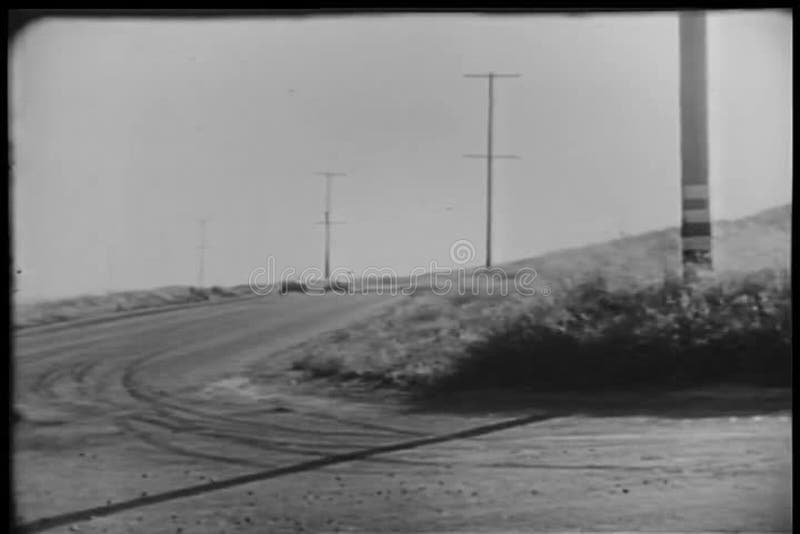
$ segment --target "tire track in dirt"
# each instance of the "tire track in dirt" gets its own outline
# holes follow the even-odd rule
[[[622,477],[646,477],[667,472],[662,465],[639,463],[642,447],[650,446],[640,433],[651,424],[643,420],[631,426],[597,428],[598,435],[587,435],[586,422],[568,421],[550,433],[550,423],[539,426],[531,424],[559,414],[540,414],[511,421],[505,433],[483,414],[470,422],[461,417],[407,415],[391,407],[314,399],[289,388],[268,390],[264,407],[224,388],[206,391],[203,386],[238,373],[237,362],[258,355],[276,354],[274,380],[281,379],[280,351],[285,343],[272,343],[271,335],[293,340],[309,325],[317,330],[334,305],[319,305],[310,297],[311,307],[294,314],[294,324],[282,316],[296,313],[263,309],[252,304],[201,320],[166,320],[170,314],[161,315],[147,328],[123,329],[124,321],[106,326],[105,340],[57,353],[58,336],[48,337],[44,344],[50,352],[46,362],[36,358],[36,347],[30,338],[22,373],[26,380],[42,379],[41,401],[59,405],[75,402],[75,414],[89,414],[121,432],[97,449],[47,444],[26,458],[31,474],[26,504],[33,515],[49,509],[48,517],[29,516],[20,520],[22,531],[40,532],[97,517],[110,516],[113,525],[123,528],[127,521],[124,511],[145,508],[152,519],[149,532],[161,527],[159,509],[205,506],[219,514],[236,507],[239,497],[222,490],[281,477],[262,488],[263,506],[281,508],[282,502],[270,503],[269,496],[295,486],[288,498],[299,497],[304,484],[317,488],[333,475],[325,473],[330,465],[337,474],[355,473],[359,490],[370,487],[370,478],[401,476],[407,463],[419,481],[434,471],[453,480],[485,481],[493,471],[515,479],[514,485],[492,487],[501,503],[518,503],[518,491],[528,481],[583,479],[582,470],[611,487]],[[675,509],[684,509],[706,497],[700,494],[663,493],[659,492],[636,502],[620,495],[619,506],[634,509],[650,501],[676,499]],[[626,440],[627,456],[618,455],[613,447],[597,455],[562,456],[562,441],[576,447],[589,438],[593,446],[612,446],[616,440]],[[547,516],[549,503],[569,503],[575,494],[564,488],[517,505]],[[657,454],[666,458],[683,442],[685,451],[695,451],[700,428],[684,432],[684,442],[661,437]],[[63,480],[61,498],[37,496],[36,479],[45,480]],[[508,510],[486,498],[480,503],[468,504],[492,519]],[[67,418],[68,439],[83,440],[92,427]],[[432,491],[419,499],[427,505],[445,508],[455,504]],[[422,514],[419,524],[459,530],[439,516]],[[516,454],[513,449],[531,447],[557,453],[546,456]],[[96,487],[98,492],[67,499],[79,484]],[[27,427],[33,439],[42,441],[61,435]],[[325,513],[337,514],[355,505],[342,498]],[[100,462],[68,459],[79,452],[99,453]],[[368,501],[372,514],[381,513],[384,496]],[[732,508],[723,515],[735,515],[741,495],[731,494]],[[646,523],[613,523],[624,531]],[[100,531],[102,523],[75,526]],[[73,344],[81,333],[71,333],[65,340]],[[192,468],[191,476],[180,476],[186,466]],[[694,479],[686,479],[682,489],[696,484]],[[719,484],[706,493],[725,492]],[[706,454],[718,455],[725,450],[717,447]],[[255,532],[272,531],[260,523]],[[558,512],[570,517],[573,512],[566,508]],[[709,500],[705,508],[714,509],[716,501]],[[114,504],[96,506],[111,497]],[[137,531],[149,531],[139,522]],[[114,475],[102,486],[107,473]]]
[[[176,432],[192,434],[199,437],[208,437],[229,443],[251,447],[259,455],[269,451],[320,456],[359,446],[352,438],[365,438],[373,443],[367,443],[362,446],[370,446],[379,438],[387,439],[393,435],[425,435],[420,432],[351,420],[329,414],[307,412],[302,414],[297,407],[292,407],[294,425],[277,424],[260,419],[233,417],[228,413],[218,411],[206,411],[195,408],[197,400],[183,398],[158,392],[147,386],[150,381],[137,379],[137,375],[145,371],[148,364],[156,359],[169,357],[169,351],[149,354],[135,359],[127,364],[123,370],[121,382],[128,395],[148,407],[157,418],[148,420],[152,426],[165,428],[169,432],[168,437],[172,438]],[[321,442],[318,426],[315,433],[297,423],[303,423],[306,417],[333,421],[340,425],[353,426],[366,429],[372,432],[326,434],[330,441],[331,437],[348,438],[345,442],[331,443]],[[139,429],[137,433],[140,438],[146,435],[148,444],[158,447],[163,442],[164,450],[175,452],[179,448],[159,437],[159,432],[149,432]],[[254,437],[266,433],[295,437],[299,434],[309,437],[305,440],[270,439]],[[251,459],[241,457],[229,458],[230,463],[247,462]],[[190,455],[203,454],[198,451],[184,447],[179,449]],[[314,428],[315,424],[311,423],[306,426]]]
[[[282,334],[282,321],[293,325],[288,339],[293,343],[278,343],[278,350],[301,340],[299,324],[316,324],[342,306],[329,301],[323,306],[309,307],[297,318],[276,308],[266,313],[282,313],[276,322],[264,324],[252,320],[251,315],[266,311],[251,304],[241,310],[229,310],[221,317],[206,311],[218,335],[209,337],[208,321],[184,320],[148,325],[136,324],[129,333],[122,321],[89,328],[84,341],[77,332],[47,333],[41,341],[27,335],[22,344],[26,353],[19,372],[29,386],[23,391],[39,403],[55,406],[64,425],[87,420],[108,420],[125,435],[169,455],[216,463],[272,470],[277,465],[292,465],[306,457],[315,461],[358,450],[367,450],[404,437],[420,437],[430,435],[417,429],[396,427],[334,414],[332,408],[289,402],[288,414],[271,414],[269,409],[253,411],[250,417],[232,414],[242,403],[223,410],[216,400],[205,402],[189,394],[199,386],[183,378],[175,383],[163,370],[164,362],[172,374],[178,373],[182,366],[193,370],[196,365],[215,365],[227,355],[259,346],[273,334]],[[26,430],[33,444],[37,438],[35,427]],[[58,342],[59,337],[66,342],[61,352]],[[264,454],[272,455],[274,461],[264,461]],[[153,461],[162,462],[167,458],[153,457]],[[42,354],[37,358],[37,347],[42,347]],[[368,302],[360,309],[375,307]],[[69,443],[80,443],[74,437]]]
[[[44,518],[20,525],[21,532],[35,533],[77,522],[105,516],[172,500],[181,499],[292,474],[319,469],[333,465],[365,459],[376,455],[402,451],[488,434],[545,420],[551,417],[547,414],[537,414],[457,431],[453,433],[407,441],[320,458],[287,466],[230,478],[225,480],[196,485],[104,506],[75,511],[63,514]]]
[[[431,435],[418,428],[406,428],[341,416],[322,406],[288,402],[288,414],[268,414],[269,410],[254,410],[250,415],[233,414],[215,401],[203,402],[190,395],[192,389],[164,389],[164,380],[152,380],[160,375],[162,362],[171,362],[213,352],[224,356],[226,348],[235,352],[237,346],[257,345],[263,336],[258,325],[241,326],[248,313],[243,311],[218,321],[216,326],[226,333],[211,339],[203,336],[207,327],[188,322],[155,350],[143,351],[148,344],[138,339],[123,339],[121,344],[111,333],[100,344],[100,349],[83,356],[83,346],[66,352],[78,357],[66,362],[55,362],[56,349],[48,345],[47,366],[39,376],[35,392],[44,399],[62,406],[73,406],[76,412],[86,414],[85,402],[92,401],[116,412],[113,422],[124,434],[169,455],[233,466],[247,467],[270,473],[282,465],[297,466],[301,470],[314,468],[314,462],[346,461],[353,450],[382,452],[389,441],[411,437],[421,438]],[[322,427],[328,427],[329,432],[320,432]]]

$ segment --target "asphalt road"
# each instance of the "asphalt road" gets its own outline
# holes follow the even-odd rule
[[[739,417],[667,418],[652,416],[592,418],[533,409],[497,414],[418,413],[395,403],[343,400],[288,383],[279,351],[325,330],[343,327],[374,312],[392,297],[287,295],[234,302],[59,329],[26,329],[15,334],[15,401],[25,417],[16,427],[13,471],[18,520],[28,531],[76,532],[237,532],[420,531],[647,530],[674,531],[723,530],[790,531],[791,422],[789,412]],[[274,375],[252,379],[251,363],[274,358]]]

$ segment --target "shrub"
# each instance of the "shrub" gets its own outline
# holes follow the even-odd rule
[[[774,386],[789,386],[791,382],[791,305],[788,273],[764,271],[752,274],[727,277],[686,286],[674,281],[631,290],[609,290],[604,280],[596,278],[579,284],[555,299],[551,306],[528,309],[493,330],[486,338],[470,345],[465,356],[456,361],[449,371],[434,381],[433,387],[449,389],[521,386],[544,390],[561,389],[594,389],[645,386],[672,386],[697,385],[712,382],[730,382]]]
[[[207,289],[198,287],[191,286],[189,289],[189,294],[188,301],[200,301],[209,299],[209,292]]]
[[[298,281],[290,280],[285,280],[281,282],[280,289],[280,294],[286,294],[290,292],[301,292],[306,293],[307,289],[306,285]]]
[[[233,289],[225,288],[218,286],[213,286],[210,290],[211,295],[218,297],[224,298],[236,296],[236,292]]]

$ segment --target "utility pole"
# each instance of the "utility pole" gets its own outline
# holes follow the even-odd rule
[[[202,288],[204,284],[205,270],[205,252],[207,248],[206,241],[206,226],[208,219],[204,218],[198,220],[200,231],[200,243],[198,246],[199,255],[198,276],[198,288]]]
[[[113,247],[108,244],[106,253],[107,275],[107,293],[110,294],[113,292],[112,286],[113,276]]]
[[[679,13],[680,85],[680,134],[682,213],[681,237],[684,280],[692,280],[697,273],[711,270],[711,230],[708,173],[708,130],[707,117],[706,14],[701,11]]]
[[[323,224],[325,233],[324,242],[324,278],[329,281],[330,273],[330,226],[335,223],[331,219],[331,197],[332,177],[345,176],[345,173],[326,171],[314,173],[325,177],[325,204],[324,219],[321,224]]]
[[[485,158],[487,161],[487,184],[486,189],[487,193],[486,222],[486,267],[491,267],[492,211],[492,181],[493,159],[499,158],[510,159],[518,159],[518,156],[512,155],[495,155],[493,152],[493,118],[494,96],[494,80],[497,78],[518,78],[522,74],[503,74],[491,72],[482,74],[465,74],[464,77],[471,78],[488,78],[488,116],[487,139],[487,154],[473,154],[465,155],[465,157],[476,158]]]

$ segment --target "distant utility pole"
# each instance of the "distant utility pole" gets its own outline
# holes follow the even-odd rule
[[[335,224],[331,219],[331,197],[332,177],[345,176],[345,173],[325,171],[314,173],[325,177],[325,204],[324,219],[321,224],[323,224],[325,233],[324,244],[324,276],[327,281],[330,276],[330,228],[331,224]]]
[[[486,212],[487,216],[486,223],[486,268],[491,266],[492,211],[492,177],[493,159],[498,158],[513,159],[517,159],[519,156],[511,155],[495,155],[493,152],[493,132],[494,80],[497,78],[518,78],[522,74],[502,74],[491,72],[483,74],[465,74],[464,76],[468,78],[488,78],[488,117],[487,140],[487,154],[469,154],[464,157],[477,158],[485,158],[487,161],[487,207]]]
[[[684,278],[691,279],[697,270],[709,271],[712,267],[711,242],[711,226],[709,206],[708,157],[706,34],[706,15],[701,11],[679,13],[680,83],[680,134],[682,209],[681,241]]]
[[[200,231],[200,243],[198,246],[199,255],[198,276],[198,287],[202,288],[204,284],[205,270],[205,252],[207,248],[206,239],[206,227],[208,219],[204,218],[198,220]]]
[[[106,253],[107,275],[107,291],[109,294],[113,291],[112,287],[113,275],[113,247],[108,244]]]

